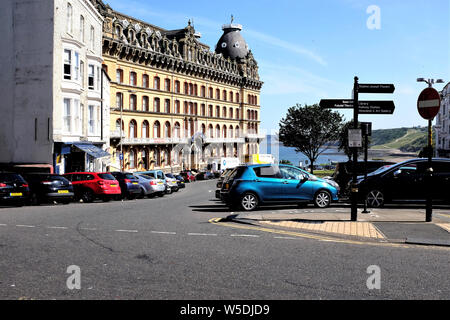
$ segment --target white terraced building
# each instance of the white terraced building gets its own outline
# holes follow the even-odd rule
[[[436,156],[441,157],[450,158],[450,110],[449,112],[450,104],[450,81],[443,89],[441,92],[441,107],[439,112],[436,118],[435,128],[436,138]]]

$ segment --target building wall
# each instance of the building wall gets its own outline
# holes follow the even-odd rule
[[[0,30],[2,30],[3,44],[0,54],[0,95],[2,99],[0,106],[0,163],[52,163],[53,142],[51,133],[52,129],[52,106],[53,38],[53,21],[54,1],[2,0],[0,4]]]
[[[450,83],[448,83],[441,92],[441,107],[437,116],[436,117],[435,129],[436,131],[436,155],[442,157],[446,157],[450,158],[450,102]]]

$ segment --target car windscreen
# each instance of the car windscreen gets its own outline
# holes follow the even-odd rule
[[[236,167],[227,178],[227,180],[237,179],[240,178],[245,171],[246,169],[246,167]]]
[[[116,180],[116,179],[113,175],[106,173],[102,173],[104,174],[98,174],[99,178],[106,180]]]
[[[5,182],[24,181],[24,180],[21,175],[13,173],[0,173],[0,180],[1,182]]]

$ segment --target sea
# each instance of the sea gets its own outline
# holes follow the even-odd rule
[[[309,165],[309,159],[302,153],[296,152],[295,148],[285,146],[281,143],[272,135],[267,135],[266,139],[263,140],[260,145],[260,154],[272,154],[277,161],[286,160],[290,161],[294,165],[302,167]],[[347,161],[348,157],[342,152],[338,151],[337,147],[330,147],[322,149],[323,152],[321,154],[315,162],[315,165],[322,165],[334,164],[332,163]]]

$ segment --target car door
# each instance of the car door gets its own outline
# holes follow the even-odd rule
[[[434,200],[449,202],[450,200],[450,161],[433,161],[432,165],[433,171],[432,182],[432,186],[431,188]]]
[[[423,186],[422,176],[420,172],[418,172],[417,163],[411,163],[397,168],[387,173],[383,180],[384,189],[386,194],[386,197],[394,201],[399,200],[412,200],[416,199],[420,197],[419,192]]]
[[[282,186],[282,178],[280,170],[277,165],[267,165],[253,168],[256,175],[255,183],[255,187],[258,191],[263,201],[278,201],[283,200],[282,191],[281,184]]]
[[[312,199],[312,189],[311,182],[308,181],[308,176],[300,170],[292,167],[284,166],[280,166],[280,169],[282,176],[281,194],[283,199],[287,201],[310,200]]]

